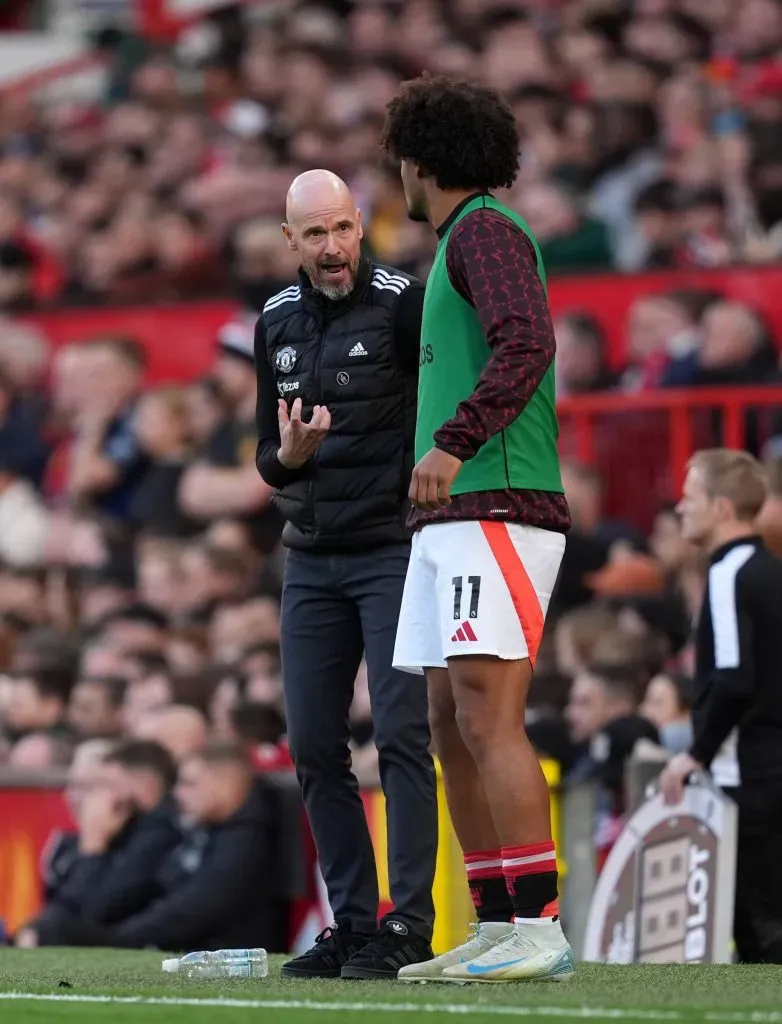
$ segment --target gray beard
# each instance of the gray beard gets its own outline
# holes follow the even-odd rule
[[[354,288],[354,282],[352,281],[341,286],[315,285],[314,289],[330,301],[337,301],[348,297],[352,292]]]

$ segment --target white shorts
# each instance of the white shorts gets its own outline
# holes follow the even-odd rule
[[[544,620],[565,549],[565,535],[521,524],[485,521],[463,521],[427,525],[414,535],[401,608],[394,655],[394,668],[419,673],[426,667],[447,667],[447,658],[483,654],[509,660],[531,659],[533,666],[543,631]]]

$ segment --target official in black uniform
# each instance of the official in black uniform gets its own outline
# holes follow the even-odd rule
[[[747,452],[722,449],[701,450],[691,459],[680,508],[684,536],[710,553],[707,587],[696,629],[696,690],[693,718],[694,739],[690,752],[675,756],[661,775],[662,792],[670,803],[678,802],[685,781],[692,772],[710,768],[729,737],[737,731],[738,786],[729,792],[739,803],[739,828],[734,935],[740,959],[747,963],[782,963],[782,693],[782,563],[766,549],[753,524],[768,494],[763,467]]]
[[[302,260],[298,281],[268,301],[256,328],[255,353],[258,382],[258,472],[276,491],[276,501],[287,522],[282,541],[288,547],[282,605],[282,663],[289,739],[336,925],[320,936],[314,948],[283,967],[285,977],[394,978],[401,966],[432,958],[433,884],[437,842],[437,801],[424,686],[418,678],[392,669],[394,641],[410,548],[410,535],[405,526],[408,487],[412,468],[423,287],[405,274],[361,259],[361,219],[346,185],[329,171],[310,171],[293,181],[288,197],[284,235]],[[390,890],[395,909],[378,925],[378,884],[373,848],[350,760],[348,716],[357,672],[365,652],[381,781],[387,800]]]

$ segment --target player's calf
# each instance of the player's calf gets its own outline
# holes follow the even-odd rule
[[[566,946],[558,920],[558,879],[555,847],[551,837],[550,806],[548,787],[538,759],[523,730],[526,696],[531,678],[530,660],[506,661],[496,658],[482,657],[467,659],[453,659],[450,668],[460,728],[477,764],[498,837],[503,875],[511,900],[515,924],[526,931],[543,926],[544,931],[535,933],[542,938],[549,934],[547,927],[556,925],[550,935],[558,935]]]

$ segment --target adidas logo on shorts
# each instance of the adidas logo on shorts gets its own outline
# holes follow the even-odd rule
[[[474,642],[478,639],[469,621],[464,621],[451,638],[451,642],[457,642],[461,641]]]

